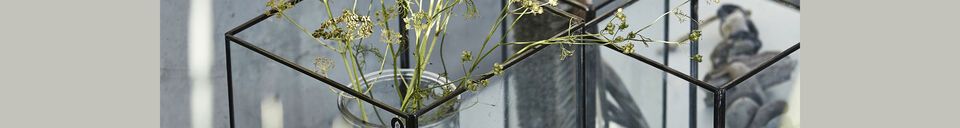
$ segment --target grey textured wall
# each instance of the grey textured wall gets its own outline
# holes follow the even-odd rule
[[[189,101],[188,101],[190,89],[190,81],[187,70],[187,49],[186,45],[187,35],[187,27],[188,1],[184,0],[163,0],[161,3],[161,41],[160,47],[161,53],[161,108],[161,127],[167,128],[178,127],[190,127]]]

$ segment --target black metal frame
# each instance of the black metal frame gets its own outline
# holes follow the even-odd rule
[[[396,115],[403,119],[402,124],[396,117],[390,122],[399,123],[408,128],[417,127],[417,118],[427,112],[465,92],[467,88],[457,88],[452,94],[444,96],[424,108],[412,113],[404,113],[398,109],[385,104],[351,89],[344,85],[301,66],[291,61],[265,50],[237,37],[236,34],[274,15],[278,10],[270,10],[269,13],[262,14],[230,30],[224,34],[225,40],[225,47],[227,81],[230,127],[235,128],[232,69],[230,42],[233,42],[270,59],[311,77],[337,89]],[[691,61],[691,75],[687,75],[665,65],[635,53],[624,54],[644,63],[689,82],[691,91],[691,122],[696,122],[695,101],[697,87],[702,88],[714,94],[714,128],[724,128],[725,106],[724,100],[726,91],[789,55],[799,49],[799,42],[793,46],[755,68],[748,73],[718,87],[697,79],[697,62]],[[565,36],[569,31],[585,31],[584,29],[596,28],[599,22],[613,15],[616,11],[609,11],[599,15],[595,15],[596,11],[609,5],[617,0],[609,0],[593,8],[571,0],[562,0],[567,4],[573,5],[574,8],[582,9],[587,11],[589,20],[568,13],[554,7],[543,6],[550,12],[569,18],[584,22],[575,22],[574,26],[559,33],[553,37]],[[519,62],[550,45],[539,45],[525,52],[520,53],[504,61],[503,70],[508,69]],[[691,0],[690,6],[692,20],[698,20],[698,0]],[[403,53],[401,55],[403,59],[402,67],[409,67],[408,61],[409,55],[406,48],[402,48]],[[696,55],[698,50],[697,40],[692,40],[691,45],[691,55]],[[474,81],[486,80],[494,76],[493,72],[487,72]],[[623,53],[623,49],[611,44],[603,45],[618,52]],[[406,45],[406,29],[401,26],[402,40]],[[631,0],[617,7],[621,8],[629,6],[638,0]],[[698,24],[690,21],[691,31],[698,29]],[[293,0],[289,3],[296,4],[303,0]],[[799,5],[791,5],[789,6],[799,10]],[[589,120],[585,117],[581,117],[581,121]],[[587,90],[584,82],[582,89]],[[691,127],[696,127],[695,123],[691,123]],[[402,20],[398,20],[400,24],[404,24]],[[578,111],[586,113],[585,109]],[[670,4],[667,0],[665,7]],[[585,62],[581,60],[581,66]],[[585,101],[580,104],[587,104]],[[583,124],[584,128],[588,124]]]

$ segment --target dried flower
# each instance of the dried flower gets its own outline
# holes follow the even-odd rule
[[[618,26],[617,30],[618,29],[619,30],[623,30],[629,27],[629,24],[624,23],[626,22],[621,22]]]
[[[470,19],[475,18],[478,13],[477,8],[473,0],[467,0],[464,2],[466,5],[466,10],[465,10],[463,15],[468,19]]]
[[[503,73],[503,68],[504,68],[502,64],[496,63],[493,66],[493,71],[494,75],[498,75]]]
[[[607,24],[603,30],[605,32],[609,35],[611,35],[615,34],[616,31],[615,28],[614,24]]]
[[[489,86],[489,81],[485,79],[478,82],[471,80],[467,82],[467,86],[466,86],[468,90],[473,91],[478,91],[480,89],[485,88],[488,84]]]
[[[386,30],[382,30],[381,33],[381,41],[388,44],[396,44],[400,42],[400,38],[401,36],[398,32]]]
[[[427,23],[432,20],[428,13],[426,12],[415,12],[408,16],[409,17],[404,17],[403,19],[406,24],[404,27],[408,29],[422,30],[426,30],[430,28],[430,24]]]
[[[573,55],[573,51],[569,50],[565,48],[561,47],[561,49],[560,60],[562,61],[566,58]]]
[[[693,30],[688,37],[689,40],[692,41],[698,41],[700,39],[701,35],[701,30]]]
[[[443,94],[445,95],[453,91],[455,86],[452,86],[448,84],[444,84],[446,85],[442,85],[441,88],[443,90]],[[446,75],[444,74],[441,76],[446,77]]]
[[[553,6],[557,6],[558,4],[558,0],[548,0],[547,3],[548,5]]]
[[[468,90],[473,91],[477,91],[478,89],[478,83],[475,82],[471,80],[469,81],[467,81],[466,86]]]
[[[703,56],[699,54],[695,54],[697,55],[693,55],[691,58],[691,60],[695,61],[699,63],[699,62],[703,62],[702,61]]]
[[[271,9],[276,10],[281,13],[285,11],[285,10],[293,7],[293,4],[285,0],[270,0],[266,3],[266,7],[270,7]],[[269,15],[270,14],[270,10],[268,10],[264,13]]]
[[[523,12],[519,12],[522,14],[539,14],[543,13],[543,9],[539,0],[510,0],[510,2],[512,2],[520,4],[521,7],[519,8],[523,9],[527,9],[527,11]],[[556,2],[556,0],[552,0],[547,2],[549,3],[547,4],[552,4],[550,2]]]
[[[382,23],[384,23],[395,17],[398,10],[392,6],[388,7],[387,7],[382,10],[378,11],[375,11],[374,15],[375,15],[378,21],[385,21]]]
[[[358,57],[365,58],[369,56],[369,55],[373,55],[379,60],[381,60],[386,57],[380,53],[380,49],[374,47],[367,44],[358,44],[354,46],[353,47],[355,52],[353,53]],[[366,63],[366,59],[360,59],[356,60],[361,66],[365,64]]]
[[[626,21],[626,17],[624,13],[623,14],[623,10],[622,8],[618,8],[615,14],[615,17],[622,21]]]
[[[635,47],[633,43],[626,43],[623,47],[622,45],[623,51],[623,53],[627,54],[632,53],[634,53],[634,47]]]
[[[623,41],[627,40],[622,36],[618,36],[612,41],[610,42],[615,43],[625,42]]]
[[[461,55],[461,59],[464,63],[465,62],[471,61],[471,53],[472,52],[468,51],[464,50],[466,51],[462,51]]]
[[[315,59],[314,64],[317,69],[316,72],[321,75],[326,76],[327,72],[332,68],[334,67],[333,60],[329,58],[321,56],[319,56]]]
[[[345,43],[351,42],[356,39],[369,37],[372,33],[373,29],[373,24],[369,16],[362,16],[356,15],[353,11],[349,10],[345,10],[340,17],[330,19],[322,23],[320,27],[315,32],[311,34],[315,38],[319,38],[339,41]]]
[[[489,80],[487,79],[483,79],[485,80],[481,80],[479,85],[480,85],[481,88],[483,88],[487,86],[488,84],[489,86]]]
[[[673,15],[676,16],[680,23],[681,22],[685,22],[686,20],[689,16],[685,15],[687,14],[685,13],[681,10],[679,9],[681,8],[675,8],[672,12]]]

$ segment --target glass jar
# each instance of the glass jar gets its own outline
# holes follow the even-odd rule
[[[340,92],[338,100],[338,109],[343,119],[354,127],[361,128],[361,127],[390,128],[391,119],[400,117],[357,98],[344,92]],[[394,79],[402,79],[407,82],[412,78],[415,72],[413,69],[402,69],[397,72],[394,70],[384,70],[363,75],[369,84],[364,83],[360,88],[364,91],[362,93],[374,99],[396,108],[400,109],[402,99],[398,92],[398,86],[394,83],[402,82]],[[418,120],[419,127],[423,127],[427,128],[438,127],[444,128],[449,127],[457,127],[459,121],[460,95],[456,97],[422,115]],[[446,79],[435,73],[424,70],[420,79],[422,89],[430,89],[429,96],[423,99],[423,105],[425,106],[435,101],[444,95],[444,90],[455,90],[456,86]],[[362,113],[366,113],[367,119],[363,120]],[[353,82],[347,87],[354,87]],[[365,111],[360,111],[360,107]]]

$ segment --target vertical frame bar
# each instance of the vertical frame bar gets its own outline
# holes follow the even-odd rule
[[[580,91],[581,113],[580,117],[581,119],[581,126],[585,128],[591,126],[595,126],[595,122],[594,118],[596,118],[595,108],[597,101],[595,95],[599,84],[596,79],[587,79],[587,76],[596,76],[601,75],[595,71],[599,71],[598,65],[601,61],[599,58],[599,46],[582,45],[579,60],[580,66],[579,70],[580,74],[579,81],[581,81],[580,86]],[[598,26],[595,22],[594,24],[583,24],[588,26],[580,29],[580,33],[598,33]],[[586,10],[585,19],[592,19],[597,18],[597,11],[598,7],[594,6],[589,6],[595,8]],[[588,75],[586,69],[591,66],[592,72]],[[607,3],[612,3],[612,0]]]
[[[398,23],[398,27],[400,35],[400,40],[401,40],[399,48],[400,52],[400,61],[401,65],[400,69],[406,69],[410,68],[409,55],[409,30],[405,27],[407,23],[403,20],[408,14],[404,11],[400,11],[397,19]],[[407,89],[405,83],[401,82],[399,86],[398,87],[400,91],[400,95],[406,95]],[[404,7],[399,7],[402,8]]]
[[[405,121],[404,126],[405,124],[405,128],[417,128],[418,126],[418,117],[414,114],[408,114],[409,116],[404,117]]]
[[[726,89],[719,89],[714,95],[714,116],[714,127],[717,128],[724,128],[725,126],[725,117],[726,103],[724,103],[725,99],[725,97]]]
[[[586,91],[586,85],[587,83],[584,77],[586,76],[585,68],[586,50],[586,46],[580,45],[582,46],[578,46],[580,51],[577,58],[578,62],[577,77],[578,81],[579,81],[577,85],[580,86],[577,90],[579,97],[577,99],[581,106],[577,108],[580,114],[579,119],[582,128],[587,128],[586,120],[587,122],[587,112],[586,105],[587,107],[586,96],[587,98]],[[591,28],[595,25],[589,25],[591,26],[586,26],[586,28]],[[593,14],[589,10],[587,15]],[[585,29],[582,29],[580,31],[584,33]]]
[[[397,18],[398,22],[398,26],[399,30],[401,43],[400,44],[400,57],[401,69],[406,69],[410,68],[410,64],[409,59],[410,55],[409,50],[409,38],[408,40],[409,35],[409,31],[406,27],[406,22],[402,19],[408,15],[405,11],[400,11],[399,15],[399,18]],[[399,89],[401,94],[399,95],[405,95],[407,89],[405,83],[400,83],[402,84],[398,87]]]
[[[226,72],[227,76],[227,83],[228,103],[228,107],[229,123],[229,127],[231,128],[235,128],[235,122],[233,93],[233,89],[232,68],[232,63],[230,45],[230,41],[225,34],[224,38],[225,42],[224,46],[225,50],[226,68],[227,68]]]
[[[506,71],[503,75],[503,89],[504,113],[503,111],[504,116],[503,121],[504,119],[504,128],[508,128],[510,125],[510,115],[509,110],[510,106],[509,102],[510,98],[509,85],[511,71]],[[505,18],[500,21],[501,27],[500,25],[501,31],[501,37],[504,39],[501,39],[501,43],[505,43],[508,37],[507,34],[507,26],[508,20]],[[506,62],[508,57],[510,45],[501,47],[501,62]],[[508,0],[501,0],[501,10],[507,8],[507,4]]]
[[[406,69],[406,68],[410,68],[409,55],[409,38],[408,40],[409,34],[409,30],[405,27],[406,23],[403,19],[404,16],[405,18],[408,14],[405,12],[401,11],[399,14],[399,18],[397,19],[398,23],[398,26],[401,37],[400,49],[401,53],[400,54],[401,68]]]
[[[409,31],[406,27],[406,22],[402,19],[408,15],[410,15],[405,12],[401,11],[398,16],[399,16],[398,21],[398,26],[400,33],[401,37],[400,51],[401,49],[400,57],[401,69],[406,69],[410,68],[410,64],[409,41]],[[406,125],[405,128],[417,128],[418,124],[418,119],[416,114],[403,114],[402,119],[403,117],[405,121],[404,125]],[[399,87],[401,94],[399,95],[406,95],[407,90],[406,85],[401,83]]]
[[[667,81],[668,76],[667,72],[663,72],[662,76],[662,113],[661,118],[662,128],[666,128],[667,124],[667,96],[668,91],[667,86],[668,85]],[[670,17],[668,16],[663,20],[664,24],[663,39],[670,39],[669,32],[670,27],[669,26]],[[669,45],[664,45],[663,52],[663,64],[669,67],[669,57],[670,49]],[[668,0],[664,0],[664,4],[663,7],[664,13],[666,13],[670,11],[670,1]]]
[[[697,128],[697,92],[698,88],[691,83],[691,86],[689,86],[689,119],[691,128]],[[691,20],[689,23],[691,32],[699,29],[699,24],[695,21],[698,21],[698,0],[691,0],[690,6]],[[696,78],[694,79],[699,79],[698,74],[698,62],[690,59],[690,71],[691,77]],[[698,52],[698,40],[690,40],[690,44],[691,48],[690,51],[690,57],[700,54]]]
[[[580,81],[578,85],[581,87],[578,90],[579,95],[578,100],[579,104],[580,102],[580,107],[578,107],[580,114],[579,118],[581,126],[582,127],[586,128],[587,126],[587,108],[586,110],[587,103],[586,99],[587,99],[586,89],[586,85],[587,83],[584,77],[586,76],[585,67],[586,46],[577,46],[579,47],[581,52],[580,53],[578,59],[578,75],[577,79]]]

